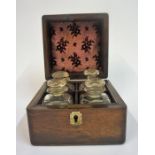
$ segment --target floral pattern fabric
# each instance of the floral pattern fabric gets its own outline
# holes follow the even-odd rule
[[[52,23],[52,25],[50,29],[51,33],[51,42],[52,46],[51,53],[52,54],[51,63],[53,67],[54,70],[65,70],[71,72],[80,72],[86,70],[84,69],[93,68],[97,68],[100,66],[99,63],[99,59],[100,45],[99,47],[100,41],[100,36],[97,23],[92,21],[88,21],[88,22],[83,21],[81,22],[58,22]]]

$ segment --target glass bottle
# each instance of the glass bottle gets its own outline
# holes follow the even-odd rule
[[[95,69],[87,69],[84,71],[84,75],[88,78],[83,82],[82,82],[79,88],[80,91],[84,91],[85,86],[85,82],[92,80],[98,79],[97,78],[98,74],[99,76],[99,71]]]
[[[65,78],[67,82],[68,91],[74,92],[73,91],[75,90],[74,86],[70,81],[69,73],[65,71],[56,71],[58,72],[54,72],[52,75],[53,79],[61,79]]]
[[[98,78],[99,72],[98,70],[94,69],[89,69],[84,71],[84,75],[88,76],[87,77],[87,78],[83,84],[81,84],[81,88],[83,89],[84,93],[80,95],[80,103],[83,104],[99,104],[97,103],[104,104],[109,104],[111,102],[109,97],[105,92],[106,90],[105,85],[105,81],[102,79]]]
[[[44,98],[43,103],[44,104],[47,106],[64,106],[70,104],[74,103],[73,102],[72,96],[68,93],[67,79],[65,77],[63,78],[55,78],[47,81],[47,90],[46,90],[48,94],[46,94]]]

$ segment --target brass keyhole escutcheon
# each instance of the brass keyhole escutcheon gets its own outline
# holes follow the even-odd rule
[[[80,112],[71,112],[70,115],[70,124],[74,126],[77,126],[82,124],[82,113]]]

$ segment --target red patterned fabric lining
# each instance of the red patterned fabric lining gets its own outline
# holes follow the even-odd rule
[[[52,23],[51,30],[52,58],[52,64],[54,65],[53,69],[56,70],[65,70],[71,72],[79,72],[83,71],[88,68],[97,68],[99,67],[99,63],[98,58],[99,60],[98,54],[100,50],[100,40],[98,28],[96,22],[89,21],[87,22],[58,22]]]

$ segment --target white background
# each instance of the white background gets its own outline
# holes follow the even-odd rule
[[[137,83],[137,9],[137,0],[79,0],[77,1],[71,0],[17,0],[17,82],[17,147],[17,155],[45,154],[45,155],[52,154],[61,154],[65,155],[80,154],[93,154],[118,155],[137,155]],[[109,24],[109,75],[108,77],[128,106],[127,135],[126,143],[122,145],[106,146],[72,146],[64,147],[60,146],[38,147],[31,146],[29,139],[25,108],[45,80],[44,75],[43,52],[42,37],[41,16],[45,14],[81,13],[94,13],[109,12]]]

